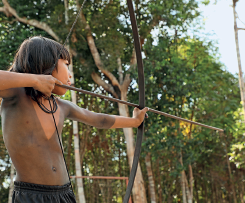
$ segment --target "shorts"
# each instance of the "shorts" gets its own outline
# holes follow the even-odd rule
[[[12,199],[12,203],[76,203],[75,195],[74,194],[72,190],[71,191],[70,183],[68,183],[62,186],[56,186],[44,185],[36,184],[21,182],[14,182],[14,187]]]

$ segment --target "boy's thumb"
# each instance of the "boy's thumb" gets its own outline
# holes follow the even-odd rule
[[[144,112],[146,112],[150,110],[148,109],[150,108],[146,107],[144,108]]]

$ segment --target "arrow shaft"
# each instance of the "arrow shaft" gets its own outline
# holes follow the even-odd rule
[[[78,88],[77,88],[70,86],[65,85],[61,85],[55,84],[58,86],[67,89],[79,92],[104,99],[110,100],[111,101],[121,103],[130,106],[139,108],[139,105],[132,103],[124,101],[110,97],[102,95],[85,90]],[[185,122],[200,126],[214,130],[220,131],[222,132],[225,130],[211,126],[196,122],[186,119],[176,116],[169,114],[149,108],[149,111],[158,114],[163,115],[163,116],[171,118]]]

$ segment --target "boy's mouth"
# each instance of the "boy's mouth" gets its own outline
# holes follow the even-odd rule
[[[70,87],[71,83],[69,80],[67,83]]]

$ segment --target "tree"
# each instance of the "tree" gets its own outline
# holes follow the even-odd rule
[[[241,96],[241,100],[243,105],[244,115],[244,123],[245,121],[245,94],[243,74],[241,64],[240,54],[238,38],[238,29],[236,21],[237,15],[235,10],[236,4],[239,1],[237,0],[233,0],[233,7],[234,23],[234,30],[235,36],[236,48],[238,64],[239,74],[239,83]]]

